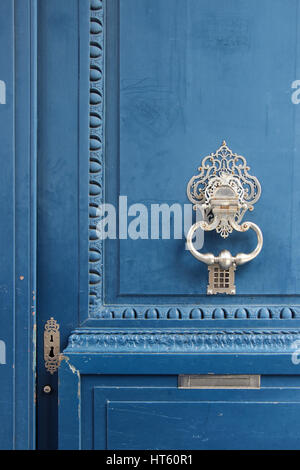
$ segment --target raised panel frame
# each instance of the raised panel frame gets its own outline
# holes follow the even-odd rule
[[[110,55],[117,55],[119,35],[118,30],[119,0],[110,0],[110,6],[114,11],[113,16],[115,24],[108,24],[107,17],[107,0],[90,0],[90,29],[89,33],[90,55],[90,70],[89,93],[90,114],[89,141],[89,199],[88,203],[89,211],[88,249],[89,253],[88,268],[89,273],[88,290],[89,307],[87,316],[86,307],[86,238],[85,218],[81,216],[81,277],[81,319],[83,323],[96,320],[261,320],[287,320],[300,319],[300,304],[276,304],[276,300],[268,304],[262,303],[245,304],[239,305],[234,301],[232,305],[222,304],[222,297],[217,304],[208,300],[199,305],[177,303],[174,297],[174,303],[166,305],[153,304],[135,305],[131,304],[109,305],[105,303],[104,287],[105,275],[105,253],[104,242],[98,239],[96,227],[99,220],[97,213],[97,206],[105,202],[105,187],[110,182],[106,180],[106,128],[112,124],[106,121],[106,114],[109,107],[115,106],[107,95],[105,85],[107,64],[110,59]],[[82,175],[80,202],[83,215],[86,210],[86,199],[84,195],[86,190],[84,162],[86,152],[81,152],[81,159],[79,163]],[[118,73],[115,69],[115,76],[109,78],[116,82]],[[114,149],[118,151],[118,144],[114,143]],[[118,113],[118,108],[113,110]]]

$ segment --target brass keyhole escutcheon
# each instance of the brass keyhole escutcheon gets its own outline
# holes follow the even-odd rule
[[[60,362],[60,338],[59,325],[56,320],[52,317],[51,319],[46,322],[44,332],[44,359],[46,368],[50,374],[54,374],[57,370],[59,366]]]

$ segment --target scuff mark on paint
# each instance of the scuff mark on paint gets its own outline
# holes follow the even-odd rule
[[[60,365],[62,361],[65,360],[68,366],[72,373],[77,375],[78,381],[77,395],[78,401],[78,416],[80,420],[81,414],[81,380],[80,371],[76,369],[76,367],[70,363],[70,358],[61,354],[60,357]]]

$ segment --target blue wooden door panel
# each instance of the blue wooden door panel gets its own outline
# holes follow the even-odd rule
[[[256,355],[250,353],[234,354],[225,354],[221,352],[212,354],[175,354],[167,353],[159,354],[135,353],[103,354],[92,349],[89,353],[80,352],[69,345],[59,371],[60,378],[59,397],[59,444],[61,449],[107,449],[107,435],[115,429],[107,426],[107,403],[112,402],[166,403],[177,402],[194,403],[205,402],[208,408],[210,403],[224,402],[233,403],[241,403],[245,406],[250,403],[276,404],[280,403],[289,405],[300,402],[298,367],[292,363],[290,353],[268,355],[264,354]],[[183,390],[177,388],[178,374],[261,374],[261,390]],[[132,419],[127,419],[128,435],[135,434],[135,428],[131,426]],[[268,413],[268,408],[258,408],[270,423],[271,417]],[[92,335],[82,339],[74,335],[73,342],[77,339],[81,347]],[[299,428],[298,423],[294,422],[294,431],[298,436]],[[289,445],[278,439],[278,448]],[[164,443],[164,435],[161,435],[160,446],[170,446]],[[259,440],[253,446],[264,447]],[[169,423],[172,429],[174,420],[171,416]],[[238,433],[233,419],[233,432]],[[240,441],[234,445],[241,446],[245,443]],[[174,435],[174,442],[178,443]]]
[[[5,425],[1,427],[0,434],[1,448],[11,448],[13,441],[13,415],[12,411],[13,403],[12,399],[13,393],[13,371],[12,367],[13,359],[13,322],[8,320],[12,317],[13,303],[14,274],[13,269],[14,251],[12,234],[14,213],[13,200],[13,158],[12,160],[14,142],[13,129],[14,110],[13,97],[13,75],[14,71],[13,64],[14,60],[13,39],[13,4],[8,0],[1,4],[0,29],[1,33],[0,50],[2,78],[7,85],[8,90],[6,92],[8,104],[0,106],[0,121],[3,137],[1,151],[2,168],[1,175],[1,192],[2,208],[1,219],[3,228],[0,232],[0,251],[2,266],[0,273],[2,290],[0,324],[1,337],[6,353],[1,362],[8,363],[0,365],[1,379],[1,390],[0,415]]]
[[[299,193],[297,183],[300,173],[299,159],[298,112],[291,101],[291,84],[299,72],[298,64],[299,20],[298,1],[268,0],[241,1],[203,0],[120,0],[118,9],[115,1],[108,4],[108,26],[120,21],[119,42],[119,55],[107,70],[108,77],[117,70],[119,79],[107,82],[108,93],[120,101],[120,109],[108,110],[109,118],[113,120],[113,112],[120,112],[120,133],[116,118],[114,135],[108,134],[108,139],[115,138],[119,141],[119,149],[108,147],[106,157],[112,168],[107,171],[110,182],[107,188],[108,199],[116,204],[118,195],[128,196],[128,204],[142,203],[149,207],[151,203],[188,203],[185,192],[186,184],[204,156],[215,150],[224,138],[235,151],[246,156],[253,172],[262,183],[262,197],[250,218],[260,226],[264,234],[264,248],[257,260],[237,270],[238,297],[206,298],[207,267],[193,259],[185,249],[185,240],[124,240],[107,242],[106,303],[145,303],[145,299],[154,303],[174,303],[174,294],[178,302],[239,303],[254,302],[267,302],[268,296],[276,296],[278,302],[298,302],[300,274],[299,269],[298,219]],[[254,245],[252,235],[233,235],[223,243],[218,234],[206,234],[204,251],[218,252],[225,247],[236,253]],[[284,57],[284,66],[278,67],[278,57]]]
[[[226,307],[225,315],[235,315],[239,307],[246,307],[246,318],[260,318],[259,305],[270,309],[262,313],[274,319],[279,314],[275,307],[292,306],[291,314],[297,316],[299,273],[298,265],[299,251],[297,240],[299,193],[296,182],[299,175],[297,109],[291,101],[293,77],[298,74],[299,15],[298,0],[293,0],[288,4],[282,0],[247,1],[165,0],[114,0],[107,2],[100,0],[91,4],[90,63],[92,71],[90,82],[91,125],[90,144],[90,224],[89,231],[90,267],[90,317],[108,319],[132,318],[155,319],[175,318],[164,306],[177,307],[176,318],[194,318],[194,308],[211,309],[208,314],[212,319],[214,307]],[[115,208],[126,212],[130,204],[142,203],[149,208],[151,204],[187,204],[186,183],[203,157],[218,147],[224,137],[234,150],[245,155],[262,184],[263,194],[255,213],[255,220],[262,229],[265,237],[264,250],[257,259],[237,270],[238,296],[206,296],[207,268],[190,256],[185,249],[185,240],[124,239],[124,224],[117,224],[116,228],[120,239],[102,241],[96,226],[102,217],[96,207],[103,203],[113,203]],[[216,234],[209,233],[205,239],[205,250],[217,252],[226,247],[235,253],[255,244],[252,234],[234,234],[225,242]],[[278,56],[285,56],[285,66],[278,68]],[[127,196],[127,207],[118,201],[119,196]],[[104,30],[93,27],[97,21],[104,25]],[[150,217],[147,235],[151,236]],[[105,128],[101,123],[105,118]]]
[[[295,449],[299,447],[300,428],[299,424],[300,402],[299,388],[277,388],[280,381],[278,377],[273,388],[266,377],[262,379],[265,384],[261,390],[179,390],[175,388],[162,387],[149,388],[145,385],[139,388],[119,387],[94,387],[94,406],[93,411],[94,433],[94,449],[101,449],[216,449]],[[84,421],[89,417],[83,417]]]
[[[55,448],[58,426],[61,448],[155,447],[210,448],[295,448],[299,432],[298,383],[293,391],[284,389],[291,376],[299,375],[297,364],[291,361],[300,337],[298,212],[299,204],[299,110],[291,101],[291,85],[299,73],[299,0],[210,0],[46,0],[39,4],[39,184],[38,188],[39,214],[38,276],[39,280],[39,379],[38,384],[40,447]],[[224,138],[233,150],[246,156],[253,172],[261,180],[263,193],[254,213],[248,216],[261,227],[265,238],[264,249],[257,260],[239,269],[236,274],[237,296],[206,297],[207,269],[186,253],[184,240],[100,240],[97,226],[100,219],[98,205],[105,202],[117,204],[119,195],[128,196],[128,203],[187,204],[186,184],[204,156],[217,149]],[[280,374],[276,389],[255,392],[179,392],[176,387],[177,374],[193,372]],[[43,325],[53,315],[60,325],[63,359],[59,372],[59,381],[45,370],[43,356]],[[246,251],[254,242],[250,234],[230,237],[225,246],[233,252]],[[206,237],[204,250],[219,252],[225,245],[218,236],[211,234]],[[153,373],[161,376],[154,389],[150,387]],[[43,395],[43,387],[48,384],[53,388],[50,396]],[[251,430],[248,442],[243,439],[249,426]],[[231,426],[231,444],[225,431]],[[60,394],[57,424],[57,390]],[[43,426],[46,419],[51,421],[50,427]],[[149,441],[151,429],[157,434]],[[130,429],[125,437],[126,422]],[[175,437],[168,429],[176,429]]]
[[[0,132],[1,138],[0,159],[1,163],[0,182],[0,225],[0,257],[1,261],[0,278],[0,449],[31,449],[35,447],[35,411],[34,398],[35,376],[35,325],[36,311],[35,307],[36,289],[35,267],[36,257],[36,205],[35,201],[36,175],[36,6],[35,0],[3,0],[0,4]]]
[[[65,347],[69,333],[77,323],[81,313],[86,317],[88,310],[88,191],[89,85],[89,0],[47,0],[39,2],[38,9],[38,101],[39,105],[38,148],[39,155],[38,174],[38,255],[37,268],[39,293],[38,300],[39,319],[38,340],[38,348],[40,353],[38,357],[38,445],[40,449],[57,449],[57,374],[51,375],[45,368],[43,349],[44,328],[47,321],[53,316],[60,327],[61,350]],[[45,385],[51,385],[52,393],[47,395],[42,392]],[[78,244],[82,236],[82,245]],[[49,422],[49,426],[45,426],[44,422]]]
[[[300,403],[236,403],[232,402],[224,403],[214,403],[210,401],[205,403],[167,402],[113,402],[107,403],[107,448],[123,450],[132,449],[163,449],[178,450],[182,449],[213,450],[277,450],[298,449],[300,434],[299,420],[300,414]]]

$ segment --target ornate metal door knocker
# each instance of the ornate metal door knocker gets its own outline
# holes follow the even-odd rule
[[[187,186],[187,194],[189,199],[194,205],[194,210],[201,209],[205,219],[196,223],[191,227],[187,235],[187,247],[195,258],[208,265],[209,275],[209,283],[206,294],[224,293],[234,295],[236,291],[234,280],[236,266],[244,264],[254,259],[261,251],[263,244],[263,236],[259,227],[251,222],[245,222],[241,224],[243,217],[247,210],[253,211],[253,206],[261,196],[261,187],[258,179],[248,173],[250,169],[245,158],[232,152],[224,141],[222,145],[216,152],[204,158],[198,174],[192,177]],[[245,232],[252,228],[257,236],[257,246],[250,254],[240,253],[234,256],[227,250],[221,251],[217,257],[210,253],[203,254],[196,250],[193,244],[193,238],[195,231],[200,228],[206,231],[216,230],[223,238],[227,238],[232,231]]]

